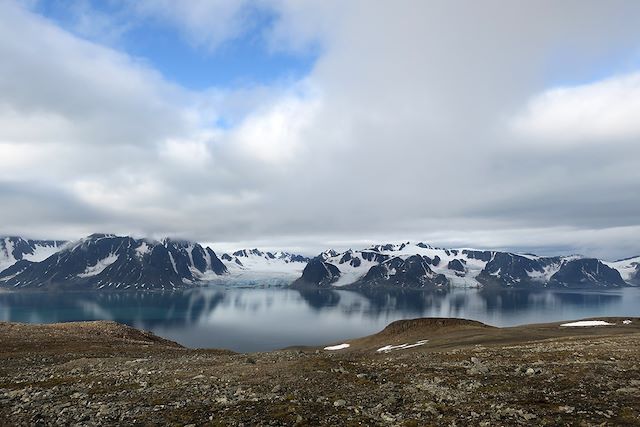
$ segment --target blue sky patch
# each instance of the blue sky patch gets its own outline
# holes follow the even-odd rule
[[[157,20],[127,17],[117,2],[99,1],[76,2],[69,8],[70,3],[51,0],[43,0],[35,4],[34,11],[51,20],[66,30],[84,38],[107,44],[134,57],[142,59],[147,62],[168,80],[175,82],[188,89],[199,90],[215,87],[220,88],[233,88],[257,85],[269,85],[275,82],[297,80],[310,73],[320,52],[316,46],[303,52],[294,52],[270,49],[265,35],[276,17],[263,10],[251,10],[251,31],[247,31],[224,42],[214,50],[195,45],[188,40],[176,29]],[[108,34],[88,34],[80,26],[80,21],[90,15],[107,28],[105,33],[111,30],[119,34],[111,39]]]

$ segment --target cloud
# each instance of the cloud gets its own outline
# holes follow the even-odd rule
[[[232,132],[230,136],[232,145],[242,152],[244,156],[277,166],[295,159],[305,142],[304,133],[306,128],[313,122],[315,113],[318,109],[321,101],[317,99],[301,98],[295,95],[286,95],[264,110],[259,110],[244,119],[240,126]]]
[[[212,136],[206,133],[191,140],[186,140],[170,139],[166,140],[160,150],[160,156],[172,162],[175,162],[186,167],[201,167],[205,166],[211,162],[211,154],[208,143]]]
[[[296,2],[268,0],[257,2],[140,2],[130,19],[149,19],[178,30],[194,44],[214,52],[227,41],[247,34],[264,39],[272,49],[321,52],[311,72],[297,81],[280,81],[270,86],[218,87],[196,92],[167,81],[151,62],[76,36],[12,2],[0,2],[0,198],[22,214],[0,212],[3,231],[32,229],[69,238],[96,231],[177,236],[203,241],[293,247],[315,251],[327,246],[355,246],[374,241],[409,239],[464,246],[542,248],[604,254],[612,257],[640,251],[637,190],[640,172],[636,125],[628,119],[639,99],[636,74],[611,72],[612,77],[591,84],[558,89],[544,80],[550,69],[578,80],[583,68],[599,68],[615,54],[631,61],[637,53],[639,2],[538,2],[534,5],[500,2]],[[266,27],[255,27],[255,7],[273,18]],[[42,193],[51,192],[55,210],[40,209]],[[82,215],[64,217],[65,208]]]
[[[640,73],[632,73],[578,86],[553,88],[533,97],[529,102],[525,110],[513,119],[511,124],[515,132],[532,141],[540,143],[568,143],[577,144],[593,142],[608,144],[613,141],[636,139],[640,137]]]
[[[0,130],[0,138],[6,141],[36,140],[40,143],[46,142],[124,144],[156,143],[157,139],[168,132],[181,131],[182,119],[174,105],[181,103],[182,90],[166,82],[157,71],[122,53],[75,37],[41,18],[7,2],[1,2],[2,23],[0,30],[0,55],[3,59],[0,64],[0,109],[4,126]]]

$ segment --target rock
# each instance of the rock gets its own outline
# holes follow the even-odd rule
[[[466,370],[469,375],[484,375],[489,373],[489,368],[483,365],[477,365],[472,367]]]
[[[616,393],[633,394],[640,392],[640,389],[633,387],[625,387],[621,388],[617,388]]]
[[[310,288],[329,288],[333,282],[337,281],[340,277],[340,270],[333,264],[325,262],[322,257],[316,257],[310,261],[304,269],[301,277],[292,283],[290,287],[299,289]]]
[[[462,263],[459,259],[454,259],[448,263],[447,268],[454,271],[463,272],[465,271],[464,265]]]
[[[390,423],[395,422],[395,417],[387,413],[382,413],[381,415],[381,419],[386,422]]]
[[[399,400],[396,396],[390,396],[383,400],[384,407],[385,406],[395,406],[398,404]]]
[[[274,386],[271,391],[273,393],[277,393],[281,391],[281,387],[278,383],[278,385]]]
[[[346,405],[346,401],[342,399],[339,399],[333,402],[334,407],[341,407]]]

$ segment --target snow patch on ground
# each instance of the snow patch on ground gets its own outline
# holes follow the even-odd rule
[[[415,343],[411,344],[407,343],[399,345],[387,345],[376,350],[376,352],[381,352],[385,353],[396,350],[401,350],[416,347],[421,346],[427,343],[429,341],[427,340],[420,340]]]
[[[324,350],[330,351],[334,351],[349,348],[351,344],[345,343],[337,345],[324,347]]]
[[[103,271],[109,266],[117,261],[119,256],[113,253],[103,259],[99,260],[95,265],[87,267],[84,272],[77,275],[78,277],[83,278],[95,276],[99,274]]]
[[[588,320],[586,321],[580,321],[562,324],[559,326],[564,327],[579,327],[600,326],[606,326],[615,325],[615,324],[600,320]]]
[[[631,320],[627,319],[628,320],[623,320],[623,322],[622,323],[626,325],[631,324],[632,322]]]

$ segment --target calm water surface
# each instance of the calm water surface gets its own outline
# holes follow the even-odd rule
[[[0,321],[44,323],[99,319],[112,320],[147,330],[190,347],[211,348],[226,348],[238,351],[262,351],[294,345],[318,345],[366,335],[379,331],[390,322],[398,319],[430,316],[474,319],[496,326],[505,326],[602,316],[640,316],[640,288],[604,291],[525,291],[521,290],[485,291],[473,289],[457,289],[447,292],[401,291],[390,292],[303,291],[275,288],[258,289],[210,287],[178,292],[134,292],[0,293]]]

